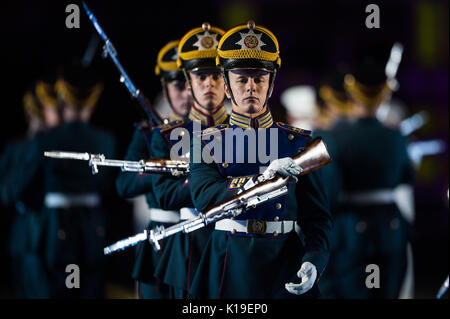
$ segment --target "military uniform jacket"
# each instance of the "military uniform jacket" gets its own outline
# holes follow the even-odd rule
[[[342,184],[341,189],[342,194],[349,194],[361,192],[369,192],[381,189],[392,190],[400,184],[412,184],[414,180],[414,170],[407,153],[406,140],[398,131],[383,126],[375,117],[360,119],[354,123],[343,128],[334,137],[337,148],[334,158],[334,162],[340,172]],[[344,201],[339,204],[339,214],[346,213],[346,233],[345,240],[339,240],[339,249],[362,250],[364,247],[355,247],[356,243],[363,243],[364,241],[355,239],[364,236],[373,239],[367,249],[376,249],[382,252],[400,249],[406,241],[405,221],[401,217],[396,203],[356,205]],[[357,232],[355,225],[362,220],[368,227]],[[353,214],[350,218],[348,214]]]
[[[144,194],[145,194],[149,207],[157,207],[154,198],[151,180],[151,174],[145,173],[140,173],[122,172],[118,174],[116,181],[116,188],[120,197],[125,198],[129,198]],[[141,123],[142,124],[137,124],[125,157],[125,160],[134,161],[150,158],[151,150],[151,145],[152,129],[149,128],[147,124]]]
[[[23,199],[35,182],[40,181],[40,188],[46,193],[63,193],[67,194],[94,193],[103,194],[109,192],[112,181],[112,171],[105,169],[100,170],[98,175],[93,176],[86,162],[52,159],[43,156],[44,151],[55,150],[78,152],[101,153],[110,158],[115,156],[115,140],[108,134],[100,131],[85,123],[76,122],[65,124],[35,137],[28,148],[27,155],[23,160],[23,167],[27,168],[21,170],[12,189],[12,197],[15,201]],[[104,218],[101,206],[90,208],[82,206],[66,208],[52,208],[46,207],[43,212],[45,220],[45,251],[46,263],[51,269],[81,260],[93,267],[103,259],[104,235]]]
[[[116,188],[120,196],[124,198],[134,197],[140,195],[145,195],[149,208],[161,208],[155,198],[155,193],[152,184],[152,179],[154,174],[142,173],[120,172],[116,180]],[[157,281],[153,275],[155,269],[163,252],[156,252],[147,241],[138,246],[137,258],[132,273],[132,277],[137,280],[148,283],[155,284]],[[152,154],[151,142],[154,132],[166,127],[165,125],[151,129],[146,123],[137,124],[124,160],[136,161],[151,158]],[[162,224],[165,226],[170,226],[170,224],[151,221],[147,227],[149,229],[153,228]]]
[[[48,284],[42,258],[39,254],[42,247],[42,243],[43,217],[41,213],[43,196],[40,181],[23,196],[23,200],[14,203],[10,191],[14,185],[19,172],[23,170],[23,161],[29,149],[31,141],[28,137],[24,139],[8,144],[0,160],[0,180],[1,198],[2,204],[6,206],[15,205],[16,211],[11,228],[9,242],[9,252],[13,261],[13,271],[16,275],[15,283],[16,297],[21,298],[45,298],[49,297]]]
[[[155,277],[161,278],[163,282],[179,289],[188,291],[198,265],[204,247],[205,247],[211,233],[211,226],[189,234],[179,233],[169,238],[164,242],[165,248],[161,259],[155,271]],[[194,129],[201,130],[213,123],[222,123],[228,119],[225,108],[221,107],[211,116],[203,115],[194,105],[189,117],[195,120],[173,122],[166,128],[155,131],[152,138],[152,154],[154,158],[171,158],[171,148],[173,152],[172,156],[184,157],[188,154]],[[185,208],[195,209],[191,197],[189,177],[177,177],[154,174],[153,179],[153,185],[155,192],[155,198],[160,208],[171,210]]]
[[[339,140],[338,136],[350,123],[342,119],[336,122],[329,130],[318,130],[313,132],[313,137],[321,137],[325,143],[329,154],[332,160],[330,163],[321,169],[322,176],[324,181],[328,181],[324,185],[326,193],[330,203],[330,209],[334,217],[336,210],[339,204],[339,195],[342,185],[342,180],[340,172],[337,167],[336,161],[334,160],[340,148],[338,144]]]
[[[202,298],[293,298],[298,297],[287,292],[284,287],[287,282],[300,282],[296,275],[303,261],[309,261],[315,265],[319,276],[327,262],[329,245],[328,238],[332,223],[320,176],[319,171],[300,177],[297,184],[288,184],[289,194],[242,213],[236,219],[250,219],[270,221],[279,220],[296,220],[301,229],[301,237],[295,232],[283,234],[258,234],[236,233],[214,230],[203,255],[190,292],[194,296]],[[266,139],[261,135],[256,135],[256,140],[233,138],[231,144],[222,142],[220,152],[209,148],[209,144],[204,139],[211,135],[211,129],[202,132],[192,145],[190,154],[191,184],[191,193],[195,207],[201,212],[209,206],[231,197],[250,179],[261,173],[270,164],[257,156],[255,164],[249,161],[254,154],[255,148],[249,148],[250,144],[256,145],[256,153],[260,153],[260,147],[266,147],[266,155],[272,143],[278,142],[278,152],[275,158],[292,157],[310,141],[310,132],[280,123],[273,123],[270,111],[266,110],[262,115],[251,119],[243,115],[233,112],[230,119],[231,125],[222,125],[215,128],[220,132],[212,133],[224,142],[227,138],[227,132],[244,128],[255,128],[258,133],[265,133]],[[208,164],[201,159],[200,163],[194,161],[194,152],[203,152],[207,147],[214,160]],[[316,286],[303,297],[311,297],[317,293]],[[225,161],[226,155],[234,157],[232,161]],[[200,150],[194,146],[196,142],[200,146]],[[236,162],[240,156],[242,162]]]

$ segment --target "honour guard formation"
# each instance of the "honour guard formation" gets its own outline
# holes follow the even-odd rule
[[[414,250],[418,237],[421,204],[418,198],[417,184],[423,177],[421,161],[425,155],[446,154],[446,142],[441,140],[422,142],[413,134],[431,118],[423,113],[394,121],[386,115],[406,77],[396,74],[409,47],[396,42],[391,50],[364,48],[363,52],[340,63],[344,51],[336,54],[329,69],[320,68],[311,84],[295,63],[305,54],[295,51],[295,22],[287,23],[284,28],[272,28],[269,18],[262,26],[255,17],[223,28],[217,23],[189,20],[184,29],[170,30],[170,23],[153,30],[162,43],[149,36],[152,49],[145,52],[151,64],[151,80],[147,70],[139,70],[161,95],[167,108],[165,119],[132,80],[137,71],[127,74],[111,41],[102,28],[103,17],[98,17],[84,3],[80,13],[88,17],[83,27],[96,34],[104,46],[105,69],[116,67],[122,83],[145,117],[135,121],[134,127],[119,117],[115,119],[120,127],[97,128],[94,113],[104,122],[118,115],[101,104],[102,96],[114,96],[111,87],[101,81],[90,62],[71,61],[35,79],[22,96],[26,135],[2,146],[0,161],[0,198],[2,207],[13,212],[8,228],[6,249],[12,278],[10,298],[75,298],[98,299],[129,296],[141,299],[392,299],[421,297],[416,287],[433,276],[420,278],[421,265],[419,248]],[[147,218],[140,232],[118,241],[110,241],[108,216],[122,214],[106,203],[116,194],[119,201],[145,198],[145,208],[134,208]],[[111,287],[109,274],[112,270],[124,272],[130,283],[125,294]],[[279,94],[286,88],[290,91],[281,99],[288,111],[287,116],[280,115]],[[130,261],[130,268],[113,269],[112,259]],[[446,295],[445,283],[437,298]],[[315,61],[322,60],[326,53],[321,52]],[[448,200],[448,179],[444,202]],[[117,134],[129,130],[131,136]],[[305,127],[298,127],[299,123],[310,123]]]

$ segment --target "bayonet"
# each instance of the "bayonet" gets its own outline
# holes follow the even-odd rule
[[[186,175],[189,171],[189,166],[187,161],[180,160],[160,159],[151,159],[135,161],[129,161],[110,159],[106,159],[103,154],[97,154],[83,153],[59,151],[49,151],[44,152],[44,156],[59,159],[71,159],[88,161],[94,175],[98,173],[98,166],[118,167],[125,172],[141,172],[162,174],[166,174],[175,176]]]
[[[105,58],[109,56],[119,71],[120,73],[120,82],[124,84],[133,98],[136,99],[140,106],[147,116],[150,125],[153,126],[161,125],[163,122],[159,115],[155,112],[149,102],[144,96],[139,89],[137,89],[122,66],[117,57],[117,52],[114,46],[101,27],[93,13],[89,9],[83,1],[83,6],[90,20],[93,24],[97,32],[104,41],[103,52],[103,57]]]

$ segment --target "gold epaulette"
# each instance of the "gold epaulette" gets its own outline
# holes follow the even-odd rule
[[[228,124],[219,124],[219,125],[207,128],[207,129],[200,131],[194,132],[194,133],[197,137],[201,137],[205,136],[219,132],[223,131],[229,127],[231,126]]]
[[[149,129],[149,127],[148,122],[144,121],[142,121],[140,122],[135,124],[136,128],[139,130],[144,130]]]
[[[165,124],[161,125],[161,129],[160,132],[163,133],[164,133],[182,125],[185,124],[185,121],[181,120],[175,120],[175,121]]]
[[[303,129],[288,125],[284,123],[280,122],[276,122],[276,125],[281,128],[287,130],[310,138],[312,131],[310,130]]]

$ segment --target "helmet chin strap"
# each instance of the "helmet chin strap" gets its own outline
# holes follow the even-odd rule
[[[197,99],[194,93],[192,86],[190,77],[187,71],[183,68],[182,70],[188,84],[189,88],[191,92],[191,94],[194,100],[197,104],[199,106],[203,109],[207,110],[207,108],[202,105]],[[225,95],[224,97],[220,104],[218,105],[223,105],[225,100]]]
[[[234,97],[230,84],[228,74],[229,70],[224,70],[222,67],[221,72],[226,86],[231,96],[232,101],[235,105],[239,107],[239,106]],[[273,71],[275,72],[270,72],[269,85],[268,92],[267,90],[265,101],[263,105],[263,108],[267,105],[269,97],[269,93],[270,93],[273,87],[275,78],[276,76],[276,70]]]

